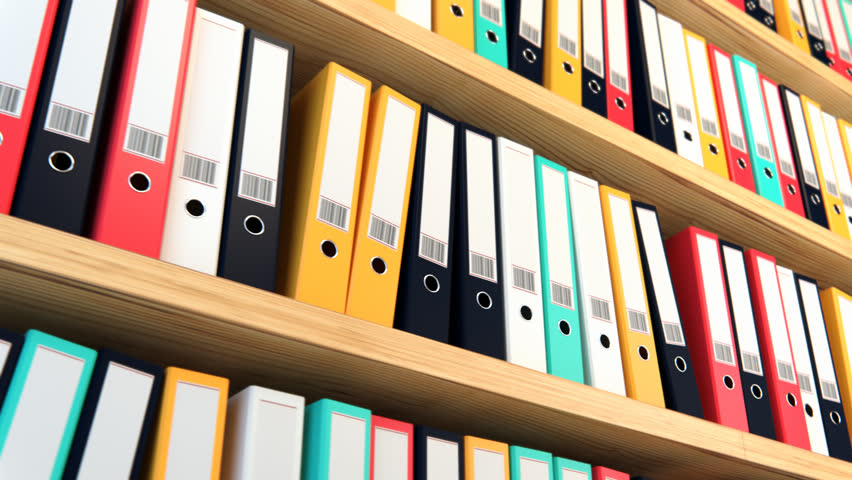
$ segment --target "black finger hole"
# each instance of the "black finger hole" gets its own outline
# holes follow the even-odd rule
[[[257,236],[262,234],[265,230],[264,222],[258,217],[254,215],[250,215],[244,218],[244,227],[247,232],[253,235]]]
[[[838,425],[840,424],[842,419],[840,415],[837,411],[831,411],[829,415],[830,419],[833,424]]]
[[[833,59],[829,58],[828,61],[828,66],[830,66],[830,67],[835,65],[835,61]]]
[[[752,396],[756,399],[761,399],[763,396],[763,392],[761,387],[756,384],[752,384],[750,388],[750,389]]]
[[[563,62],[562,66],[564,71],[569,74],[573,74],[574,72],[574,67],[568,62]]]
[[[833,209],[836,214],[840,214],[841,213],[841,209],[840,209],[839,205],[835,204],[833,205]]]
[[[804,407],[805,412],[809,417],[813,417],[814,415],[814,411],[810,404],[805,404],[805,409]]]
[[[790,184],[787,185],[787,190],[790,195],[795,195],[797,191],[797,190],[794,185]]]
[[[767,167],[765,167],[763,172],[764,174],[767,178],[771,179],[775,176],[774,175],[771,169]]]
[[[485,292],[479,292],[476,297],[477,302],[480,307],[485,310],[490,309],[492,305],[492,301],[490,295]]]
[[[809,197],[812,204],[817,205],[819,205],[821,202],[821,198],[816,194],[811,194]]]
[[[329,240],[325,240],[321,242],[321,250],[324,255],[329,258],[333,258],[337,256],[338,251],[335,243]]]
[[[143,193],[148,191],[151,185],[149,177],[145,174],[140,172],[135,172],[129,176],[129,183],[132,189],[138,192]]]
[[[204,214],[205,209],[203,203],[196,199],[192,199],[185,203],[185,208],[188,214],[194,217],[199,217]]]
[[[737,164],[740,169],[746,169],[747,167],[747,162],[741,157],[737,159]]]
[[[462,7],[456,4],[452,4],[450,7],[452,13],[457,17],[461,17],[464,15],[464,11]]]
[[[387,270],[387,266],[385,262],[382,258],[378,257],[373,257],[370,263],[371,267],[376,274],[383,275]]]
[[[526,48],[528,49],[524,49],[522,54],[524,58],[527,62],[531,64],[535,62],[537,58],[536,54],[530,49]]]
[[[718,155],[719,151],[717,146],[714,144],[710,144],[708,147],[709,151],[714,155]]]
[[[649,353],[648,349],[644,346],[640,346],[638,349],[638,353],[641,359],[647,361],[649,358]]]
[[[65,173],[72,170],[75,166],[75,162],[73,156],[66,152],[62,151],[56,151],[51,153],[48,160],[51,167],[55,170],[61,173]]]
[[[792,407],[795,407],[797,404],[797,398],[792,393],[788,393],[786,396],[787,403]]]
[[[491,30],[486,31],[486,36],[489,41],[496,44],[499,40],[499,38],[497,34],[493,31]]]
[[[571,334],[571,327],[569,322],[563,319],[561,320],[560,320],[558,324],[560,331],[563,335],[568,336]]]
[[[440,284],[437,278],[434,275],[428,274],[424,277],[423,282],[425,287],[429,292],[434,293],[438,292],[440,288]]]
[[[605,348],[609,348],[611,344],[610,340],[607,335],[601,335],[600,338],[601,345]]]
[[[690,132],[686,131],[684,131],[683,134],[684,138],[688,141],[693,141],[693,137]]]
[[[685,359],[680,356],[677,356],[674,360],[674,364],[677,370],[681,372],[681,373],[686,372],[687,368],[687,364],[685,360]]]
[[[802,39],[804,38],[804,35],[802,31],[800,30],[796,30],[796,33],[799,38]]]
[[[624,110],[626,107],[626,102],[621,97],[617,97],[615,100],[615,102],[616,104],[619,109]]]
[[[735,383],[732,377],[726,374],[723,378],[723,382],[726,388],[730,389],[728,390],[733,390]]]
[[[531,320],[533,315],[532,310],[527,306],[522,306],[520,310],[520,313],[522,317],[526,320]]]

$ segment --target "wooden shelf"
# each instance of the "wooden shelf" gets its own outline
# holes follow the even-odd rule
[[[368,407],[379,414],[535,448],[661,480],[700,479],[848,479],[851,471],[848,463],[673,412],[402,332],[310,306],[284,297],[161,262],[7,216],[0,216],[0,326],[21,330],[37,328],[95,347],[106,346],[158,363],[176,365],[230,377],[233,391],[251,383],[305,395],[311,400],[326,396]]]

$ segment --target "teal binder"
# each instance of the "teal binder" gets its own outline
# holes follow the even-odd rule
[[[566,168],[540,156],[535,156],[535,172],[542,282],[544,321],[548,373],[579,383],[584,383],[583,352],[580,317],[577,307],[576,278],[573,256],[574,252],[570,202],[568,194],[567,172]],[[546,217],[547,211],[556,212],[564,228],[560,231],[552,228],[548,231]],[[545,193],[546,186],[551,199],[546,202]],[[552,242],[558,238],[558,245],[549,245],[548,238]]]
[[[752,161],[752,174],[755,181],[756,190],[758,194],[784,208],[784,202],[777,171],[771,139],[764,106],[763,97],[757,70],[755,64],[737,55],[732,55],[732,59],[743,121],[745,127],[749,154]]]
[[[26,333],[24,344],[4,403],[0,412],[0,471],[8,474],[25,476],[33,473],[28,470],[24,473],[27,463],[37,461],[40,465],[50,461],[48,452],[42,457],[41,452],[33,452],[33,459],[28,461],[20,458],[14,459],[4,458],[3,452],[7,445],[8,437],[32,369],[36,353],[41,349],[51,350],[65,356],[75,357],[83,362],[82,370],[73,396],[72,403],[67,415],[64,431],[52,461],[52,466],[46,465],[50,470],[49,480],[57,480],[61,478],[88,388],[97,355],[96,351],[44,333],[36,330],[30,330]],[[40,425],[27,425],[26,428],[38,428]],[[28,395],[34,395],[29,390]],[[23,428],[19,424],[16,428]],[[46,398],[42,395],[39,399]],[[5,463],[11,461],[11,465]]]
[[[347,434],[353,434],[353,427],[360,428],[357,422],[360,420],[364,422],[363,475],[361,475],[364,480],[369,480],[370,459],[371,412],[366,409],[328,399],[323,399],[308,405],[305,409],[304,432],[301,480],[329,480],[331,472],[331,445],[334,440],[331,435],[341,435],[341,431],[332,431],[332,420],[334,415],[340,415],[341,419],[350,420],[355,422],[348,425]],[[353,444],[347,444],[345,454],[354,455],[360,453],[351,451],[358,446]]]
[[[554,480],[591,480],[591,466],[588,464],[559,457],[553,457],[553,462]]]
[[[517,446],[510,446],[509,452],[510,454],[510,468],[512,480],[526,480],[521,474],[521,464],[522,460],[538,463],[542,466],[542,472],[545,465],[549,473],[547,477],[552,480],[554,478],[553,465],[553,457],[550,453]]]
[[[487,11],[483,12],[481,8],[483,1],[474,0],[474,16],[475,52],[481,56],[490,60],[504,68],[508,68],[508,47],[506,29],[505,6],[504,0],[493,0],[486,3]],[[499,4],[499,11],[493,6]],[[499,24],[494,21],[499,19]]]

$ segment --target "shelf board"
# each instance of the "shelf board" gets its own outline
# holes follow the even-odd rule
[[[251,383],[301,394],[312,400],[326,396],[371,408],[378,414],[548,451],[564,456],[665,480],[688,478],[739,479],[847,479],[851,471],[848,463],[673,412],[395,330],[296,302],[291,299],[175,266],[7,216],[0,216],[0,326],[16,329],[38,328],[93,347],[107,346],[150,361],[199,370],[231,378],[233,392]]]

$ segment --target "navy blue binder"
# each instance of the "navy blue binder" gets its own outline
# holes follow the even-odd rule
[[[602,116],[607,118],[606,77],[605,45],[604,38],[603,5],[601,0],[583,0],[581,25],[583,54],[582,69],[582,106]],[[591,36],[598,37],[594,43],[599,43],[600,50],[591,51],[589,39]],[[587,12],[592,10],[599,11],[601,15],[596,15],[587,23]],[[586,29],[589,24],[594,25],[594,29]]]
[[[454,238],[451,342],[459,347],[502,360],[506,360],[506,348],[501,281],[503,281],[497,254],[500,250],[498,187],[496,179],[496,144],[494,135],[462,123],[458,129],[457,196]],[[475,251],[471,244],[471,235],[481,233],[481,229],[469,227],[472,222],[482,221],[483,217],[485,222],[494,226],[494,250],[489,252]],[[482,200],[493,203],[493,220],[487,212],[477,211],[471,207],[475,199]],[[471,192],[471,185],[487,186],[492,184],[493,194],[485,198],[477,192]],[[490,179],[487,171],[479,167],[490,165],[491,169]],[[468,169],[468,161],[477,168]],[[486,154],[492,158],[485,160]]]
[[[804,14],[805,26],[810,48],[811,56],[815,58],[826,65],[831,66],[828,58],[823,39],[824,32],[822,32],[822,28],[819,23],[818,18],[809,18],[807,14]],[[810,0],[802,0],[806,2]]]
[[[219,276],[269,291],[275,291],[276,285],[281,232],[281,219],[284,179],[287,129],[292,78],[292,69],[294,52],[291,44],[247,28],[241,71],[228,182],[228,191],[226,199],[218,271]],[[286,79],[272,87],[285,90],[280,112],[282,117],[280,138],[264,140],[278,143],[278,158],[250,159],[255,162],[277,162],[277,174],[270,178],[244,168],[243,152],[248,149],[246,145],[246,131],[250,114],[259,115],[267,112],[248,112],[249,100],[253,88],[261,88],[252,83],[252,68],[255,60],[254,51],[257,45],[272,46],[287,50]],[[267,97],[267,92],[253,92],[261,98]]]
[[[506,8],[508,47],[509,69],[537,84],[542,84],[543,78],[543,50],[544,0],[505,0]],[[541,16],[527,21],[521,18],[521,4],[525,2],[536,2],[541,4],[540,8]]]
[[[24,340],[24,336],[15,332],[0,328],[0,353],[6,351],[5,358],[0,354],[0,404],[1,406],[9,387],[10,382],[14,373]]]
[[[100,10],[97,16],[91,16],[86,2],[63,1],[58,12],[19,176],[11,213],[15,216],[78,235],[85,231],[90,199],[96,186],[100,151],[107,132],[107,120],[113,73],[120,63],[117,54],[125,0],[117,0],[113,11]],[[86,79],[79,78],[81,68],[77,62],[85,62]],[[88,82],[90,88],[80,88],[80,82]],[[102,59],[101,70],[96,69]]]
[[[776,440],[774,424],[765,374],[761,360],[762,356],[758,342],[750,292],[748,285],[743,249],[739,246],[719,239],[726,291],[736,347],[736,351],[740,353],[739,369],[749,429],[750,433]],[[741,328],[754,330],[754,344],[744,344],[745,340],[740,334]],[[734,306],[738,302],[749,307],[746,313],[751,313],[750,317],[744,317],[744,313]],[[734,278],[744,280],[739,283],[736,289],[731,285]]]
[[[429,480],[428,462],[430,453],[429,442],[438,442],[450,446],[455,443],[458,453],[458,480],[464,479],[464,462],[463,439],[462,435],[424,426],[416,425],[414,428],[414,480]],[[433,457],[433,460],[439,461],[443,460],[443,458]],[[436,451],[432,450],[431,455],[437,455]],[[436,478],[434,472],[430,478]]]
[[[122,413],[121,421],[129,422],[121,426],[128,430],[142,423],[130,471],[129,480],[139,478],[143,465],[147,441],[160,401],[164,372],[164,368],[109,350],[104,349],[99,351],[83,407],[63,474],[63,480],[75,480],[80,473],[81,466],[92,431],[92,427],[95,422],[116,422],[115,418],[107,417],[99,418],[98,415],[109,415],[101,412],[114,412],[121,407],[102,405],[102,401],[121,401],[121,392],[126,386],[127,374],[133,374],[134,385],[140,385],[140,380],[150,377],[150,388],[144,412],[128,410]],[[105,389],[117,389],[113,392],[107,393]],[[109,438],[98,438],[102,442]],[[90,459],[96,463],[98,459]]]
[[[669,409],[704,419],[700,397],[688,347],[682,330],[676,295],[671,282],[670,272],[666,259],[662,235],[659,225],[656,207],[633,201],[634,219],[648,302],[653,329],[666,406]],[[669,279],[655,283],[654,279]],[[673,305],[673,309],[664,307]]]
[[[455,189],[457,122],[428,106],[422,105],[421,116],[409,204],[406,234],[404,243],[394,322],[396,328],[448,344],[450,333],[451,295],[453,290],[452,277],[453,232],[455,209]]]
[[[757,1],[759,0],[745,0],[745,11],[752,17],[773,31],[776,31],[776,24],[775,20],[773,2],[770,0],[765,4],[770,8],[764,8],[764,4],[765,0]]]

